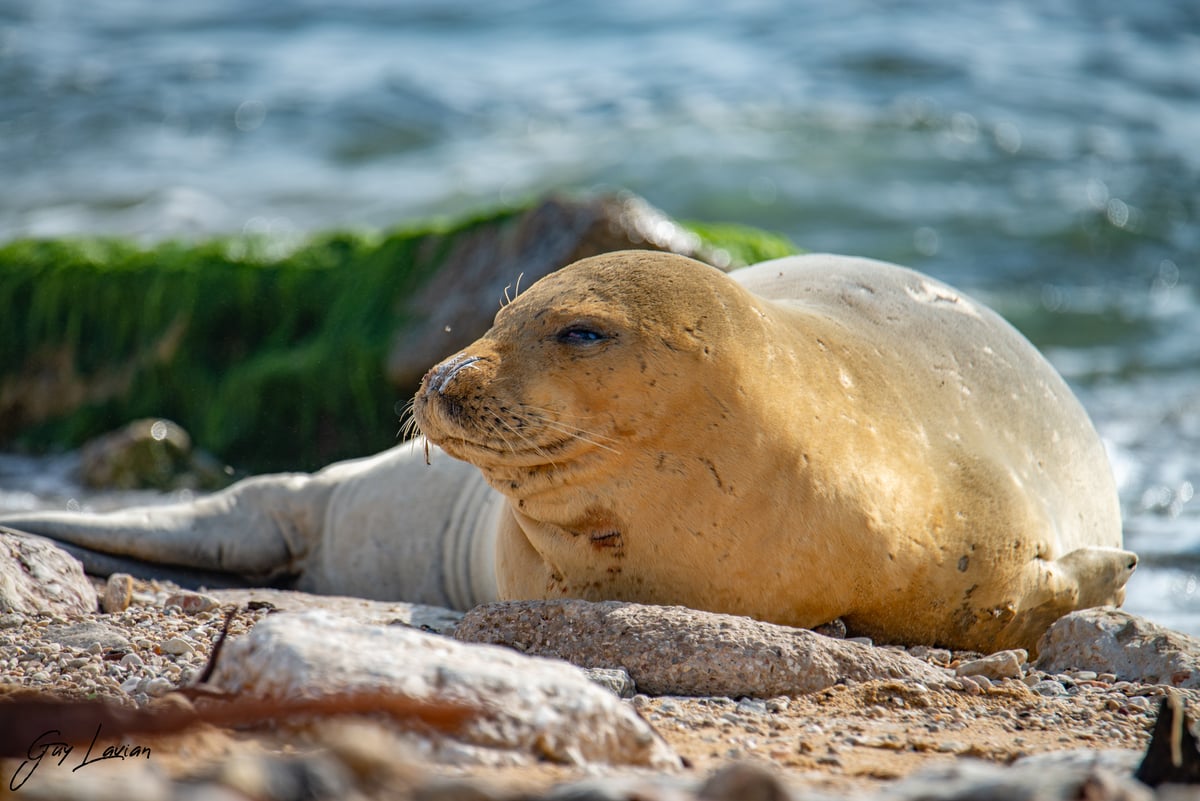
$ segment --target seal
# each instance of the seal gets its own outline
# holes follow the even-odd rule
[[[1067,385],[1026,339],[994,313],[942,283],[891,264],[832,256],[808,256],[765,263],[728,275],[676,255],[623,251],[578,262],[541,280],[499,313],[486,336],[428,372],[413,408],[423,434],[453,456],[472,463],[508,502],[500,521],[496,554],[498,590],[503,598],[577,598],[682,605],[808,628],[840,618],[851,632],[886,642],[929,643],[987,651],[1013,646],[1031,648],[1051,622],[1075,608],[1120,602],[1137,557],[1123,549],[1115,486],[1102,444]]]
[[[690,606],[807,628],[841,618],[850,632],[885,642],[932,644],[985,651],[1014,646],[1032,648],[1049,623],[1072,609],[1120,602],[1137,557],[1123,549],[1114,481],[1101,443],[1078,401],[1034,347],[992,311],[941,283],[893,264],[829,255],[789,257],[726,274],[680,256],[631,250],[577,262],[539,281],[502,309],[489,333],[429,371],[414,401],[414,417],[427,438],[368,458],[335,464],[317,473],[257,477],[193,502],[104,514],[32,513],[0,518],[4,526],[57,539],[82,558],[91,573],[124,569],[156,576],[170,564],[178,581],[271,583],[314,592],[467,607],[489,600],[575,597]]]

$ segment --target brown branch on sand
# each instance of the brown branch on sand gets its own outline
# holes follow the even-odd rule
[[[234,728],[305,718],[325,718],[353,715],[386,715],[403,725],[423,727],[444,733],[454,733],[467,721],[487,714],[485,709],[451,702],[428,702],[385,691],[369,691],[302,699],[265,699],[242,695],[198,694],[198,704],[178,704],[136,709],[104,701],[73,701],[42,694],[15,694],[0,700],[0,718],[6,722],[0,729],[0,758],[24,758],[34,743],[61,743],[69,745],[92,742],[101,730],[103,740],[117,740],[135,735],[160,735],[180,733],[200,724]]]

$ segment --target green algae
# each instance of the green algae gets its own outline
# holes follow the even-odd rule
[[[687,229],[698,236],[705,247],[728,254],[728,262],[724,266],[734,267],[743,266],[796,254],[801,251],[784,236],[748,226],[728,223],[707,223],[690,221],[684,224]]]

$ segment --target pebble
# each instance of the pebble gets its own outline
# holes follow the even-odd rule
[[[162,650],[167,653],[178,656],[191,653],[195,650],[192,645],[181,637],[175,637],[166,641],[162,646]]]
[[[766,701],[760,699],[746,698],[742,698],[737,702],[736,712],[746,715],[764,715],[768,713]]]
[[[955,674],[960,677],[975,676],[984,677],[994,680],[999,680],[1005,678],[1020,678],[1022,674],[1022,666],[1027,662],[1027,652],[1022,649],[1014,649],[994,653],[989,656],[961,663],[955,670]]]
[[[1126,702],[1126,706],[1134,708],[1140,711],[1151,711],[1154,707],[1154,703],[1149,698],[1142,696],[1130,697]]]
[[[1040,695],[1050,697],[1067,695],[1067,689],[1060,681],[1054,680],[1043,680],[1034,684],[1030,689],[1034,692]]]
[[[924,660],[932,664],[943,666],[947,665],[951,662],[952,654],[949,650],[921,645],[917,645],[909,647],[908,652],[913,657]]]
[[[100,598],[101,609],[108,614],[114,614],[123,612],[132,604],[133,594],[133,579],[131,575],[124,573],[113,573],[107,580],[104,591]]]
[[[220,607],[220,601],[211,596],[191,591],[179,591],[168,596],[163,603],[165,607],[178,607],[184,614],[195,615],[208,612]]]
[[[980,689],[985,691],[994,688],[995,682],[986,675],[976,675],[974,676],[964,677],[964,681],[971,681],[978,685]]]
[[[153,697],[160,697],[176,689],[174,683],[163,677],[156,677],[149,680],[144,688],[144,692]]]
[[[599,668],[584,668],[583,671],[591,681],[609,690],[621,698],[626,699],[634,697],[636,693],[636,687],[634,682],[627,671],[622,668],[615,669]]]

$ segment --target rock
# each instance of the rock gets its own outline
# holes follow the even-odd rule
[[[593,603],[573,600],[488,603],[467,612],[454,634],[461,641],[509,645],[526,653],[559,658],[584,667],[625,668],[641,692],[656,695],[716,696],[765,698],[816,691],[839,683],[886,679],[906,679],[928,683],[945,682],[950,673],[902,653],[825,637],[805,629],[794,629],[741,617],[697,611],[681,607],[664,607],[615,602]]]
[[[146,684],[144,690],[150,697],[162,697],[175,690],[176,688],[172,682],[166,678],[161,676],[150,679]]]
[[[174,637],[164,642],[161,648],[164,653],[178,656],[187,654],[194,651],[193,645],[183,638],[178,637]]]
[[[510,297],[547,274],[581,258],[629,248],[667,250],[704,259],[699,240],[641,199],[633,196],[604,196],[586,200],[548,199],[503,224],[457,233],[435,276],[403,302],[398,316],[411,321],[395,338],[388,357],[387,374],[393,385],[411,392],[429,366],[472,342],[489,328],[506,291]],[[425,246],[437,246],[441,243],[432,239]]]
[[[1056,680],[1043,680],[1034,683],[1030,688],[1031,691],[1045,697],[1055,697],[1067,695],[1067,689],[1062,683]]]
[[[318,609],[362,623],[406,626],[440,634],[451,634],[463,616],[462,612],[441,607],[403,602],[378,601],[345,596],[324,596],[295,591],[258,588],[246,589],[213,589],[206,594],[224,605],[260,607],[265,606],[276,612],[295,612]]]
[[[1095,748],[1080,748],[1071,750],[1043,752],[1022,757],[1012,763],[1012,767],[1025,771],[1035,772],[1050,768],[1056,769],[1069,768],[1084,771],[1102,768],[1116,775],[1132,775],[1143,759],[1143,752],[1131,749]]]
[[[104,592],[100,599],[101,609],[108,614],[114,614],[126,611],[132,602],[133,592],[133,579],[131,575],[124,573],[114,573],[109,576],[106,583]]]
[[[621,698],[632,698],[637,692],[635,683],[625,669],[583,668],[584,673],[592,682],[609,690]]]
[[[837,639],[846,639],[848,631],[845,623],[840,617],[827,623],[812,628],[812,631],[819,634]]]
[[[85,486],[98,489],[156,489],[160,490],[191,489],[216,490],[228,485],[233,479],[212,456],[193,450],[191,436],[179,425],[169,420],[149,418],[133,421],[120,429],[100,436],[86,443],[80,451],[79,478]]]
[[[1200,688],[1200,640],[1159,626],[1143,618],[1116,609],[1096,608],[1070,613],[1052,624],[1039,642],[1037,668],[1051,674],[1083,669],[1114,674],[1121,680],[1188,688]]]
[[[191,591],[180,591],[170,594],[164,601],[164,606],[177,606],[186,614],[197,614],[214,610],[220,607],[221,602],[213,596]]]
[[[776,774],[762,766],[748,763],[733,763],[718,770],[700,786],[696,794],[697,799],[704,801],[789,801],[791,796],[780,782]]]
[[[39,537],[22,534],[0,527],[0,613],[14,613],[22,615],[53,613],[63,615],[72,615],[94,612],[98,606],[96,593],[80,562],[72,557],[49,540]]]
[[[923,645],[917,645],[909,647],[908,652],[913,657],[935,664],[942,665],[946,665],[950,663],[952,658],[952,654],[949,650],[941,648],[936,648]]]
[[[961,663],[955,670],[955,675],[960,677],[977,676],[982,676],[992,680],[998,680],[1006,678],[1022,678],[1022,666],[1027,660],[1027,652],[1022,649],[1015,649],[997,652],[985,657]]]
[[[952,762],[938,764],[900,781],[880,795],[878,801],[1024,801],[1152,801],[1154,793],[1131,777],[1116,775],[1102,768],[1087,768],[1047,766],[1034,771],[1000,766],[969,758],[960,758]]]
[[[581,672],[563,663],[523,656],[508,649],[469,645],[402,626],[367,625],[318,610],[270,615],[256,625],[248,635],[226,642],[210,682],[215,688],[270,699],[315,698],[376,693],[409,698],[432,704],[464,704],[476,712],[455,736],[431,734],[417,746],[432,760],[528,763],[541,759],[574,764],[632,764],[659,768],[678,767],[680,760],[645,721],[613,695],[589,681]]]
[[[90,620],[77,623],[52,625],[47,628],[44,636],[46,640],[82,650],[99,653],[106,649],[118,651],[129,651],[133,646],[121,630],[94,620]]]

